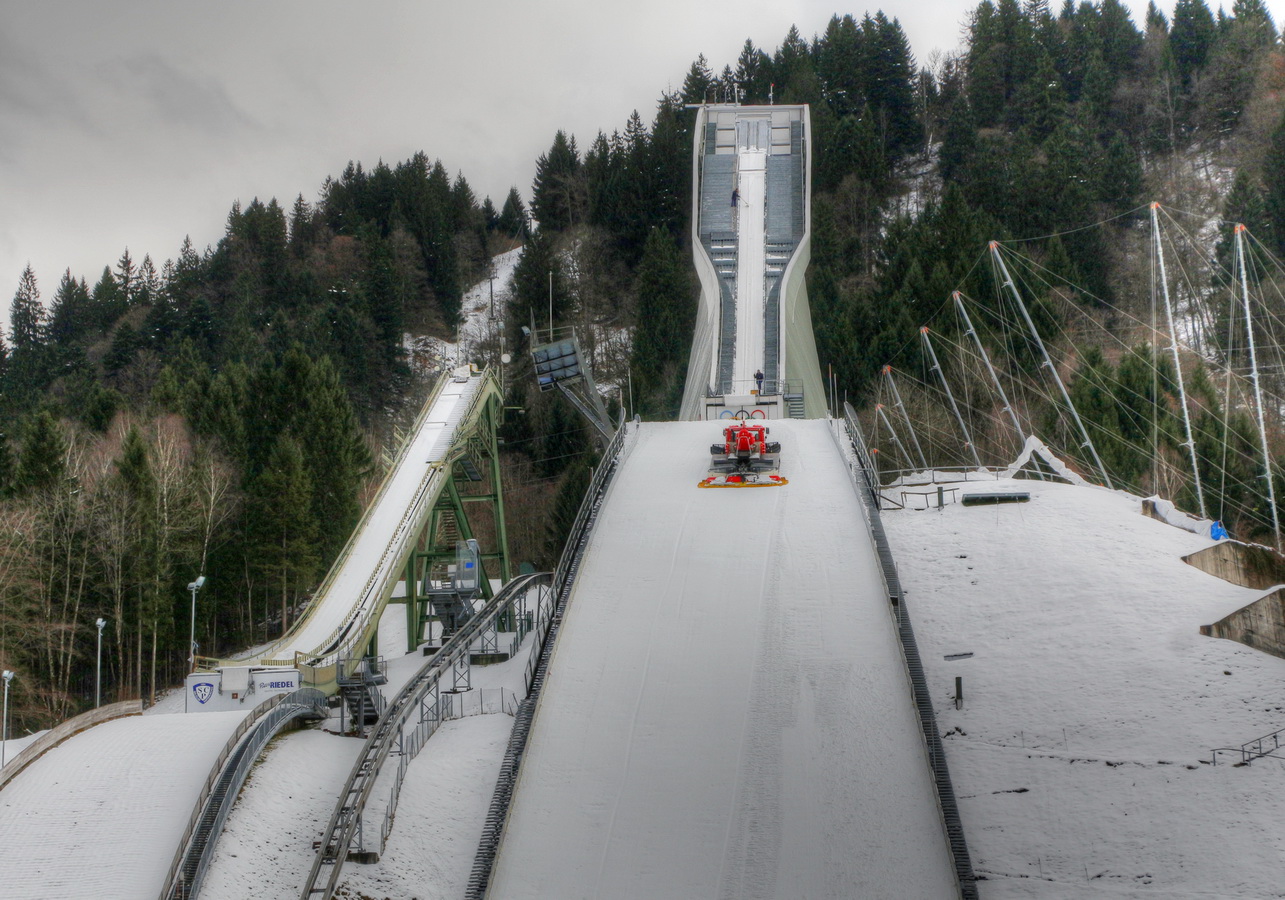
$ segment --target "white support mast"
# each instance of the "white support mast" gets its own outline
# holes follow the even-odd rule
[[[1003,410],[1008,413],[1021,445],[1019,451],[1025,446],[1028,436],[1022,427],[993,367],[988,354],[981,342],[962,301],[962,294],[958,291],[954,291],[952,296],[966,326],[966,334],[972,338],[976,347],[984,362],[992,381],[1003,404]]]
[[[1184,379],[1178,352],[1175,326],[1171,301],[1167,280],[1167,273],[1158,219],[1159,202],[1155,202],[1150,206],[1154,240],[1160,273],[1160,277],[1170,339],[1170,347],[1178,386],[1186,439],[1184,446],[1188,449],[1201,517],[1208,518],[1188,405],[1185,390]]]
[[[877,416],[881,418],[889,432],[890,436],[892,440],[899,450],[909,467],[913,466],[914,462],[899,438],[894,428],[885,411],[884,405],[877,403],[875,407]]]
[[[932,362],[932,368],[937,372],[952,409],[965,439],[965,446],[969,449],[977,467],[982,469],[982,465],[971,435],[952,393],[929,336],[929,329],[926,325],[921,330],[921,335]]]
[[[1002,274],[1005,286],[1009,289],[1043,357],[1043,365],[1047,368],[1058,387],[1063,399],[1077,426],[1082,438],[1082,446],[1089,450],[1106,486],[1110,489],[1114,489],[1110,476],[1097,451],[1075,407],[1063,382],[1054,365],[1000,254],[997,241],[990,241],[990,250]]]
[[[895,400],[895,404],[901,412],[912,441],[918,454],[923,469],[927,471],[929,467],[925,456],[904,403],[891,373],[892,369],[891,365],[884,365],[883,372]]]
[[[1247,334],[1258,427],[1260,435],[1268,497],[1271,510],[1276,550],[1281,551],[1281,531],[1275,494],[1271,460],[1266,433],[1264,412],[1256,354],[1253,322],[1248,291],[1245,257],[1243,241],[1243,233],[1246,229],[1243,224],[1238,223],[1235,227],[1235,251],[1241,287]]]

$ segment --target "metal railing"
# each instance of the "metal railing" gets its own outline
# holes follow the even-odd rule
[[[1211,760],[1213,765],[1217,765],[1217,753],[1226,753],[1237,754],[1240,758],[1240,762],[1236,765],[1247,765],[1255,759],[1270,757],[1276,757],[1277,752],[1282,749],[1282,738],[1285,734],[1285,728],[1257,738],[1243,744],[1237,748],[1216,748],[1211,751]]]
[[[878,475],[870,465],[871,459],[851,406],[845,403],[844,430],[846,443],[836,429],[833,434],[848,462],[849,473],[865,509],[871,537],[879,560],[887,596],[891,605],[921,727],[949,849],[951,853],[961,899],[976,900],[978,892],[955,795],[924,671],[899,578],[879,513]]]
[[[491,714],[506,714],[515,717],[521,704],[512,692],[500,688],[471,691],[465,694],[438,695],[431,715],[424,716],[411,732],[403,735],[398,763],[380,831],[379,854],[383,854],[392,829],[401,789],[409,766],[440,726],[446,722],[472,716]]]
[[[289,721],[313,715],[325,715],[326,695],[312,689],[304,688],[288,694],[280,694],[261,703],[248,714],[225,744],[203,786],[173,858],[160,895],[161,900],[185,900],[195,896],[209,863],[214,844],[250,768],[267,742]],[[253,734],[243,742],[242,738],[253,729]]]
[[[363,812],[384,764],[395,747],[403,754],[407,746],[404,727],[412,715],[419,712],[421,723],[441,708],[438,704],[440,678],[454,671],[455,664],[469,654],[473,643],[486,630],[494,627],[497,617],[511,608],[515,600],[527,591],[544,587],[550,580],[548,573],[538,573],[513,579],[450,639],[393,698],[367,738],[342,790],[319,842],[317,856],[303,886],[301,897],[306,900],[318,894],[325,900],[333,896],[341,870],[355,838],[360,853],[364,848]],[[323,886],[317,886],[327,865],[330,869]]]
[[[501,766],[466,890],[466,900],[482,900],[485,896],[507,819],[508,812],[544,680],[560,626],[599,510],[622,457],[627,430],[623,412],[614,436],[596,470],[579,508],[554,576],[552,613],[542,626],[537,622],[538,652],[533,652],[526,671],[527,696],[520,705]]]

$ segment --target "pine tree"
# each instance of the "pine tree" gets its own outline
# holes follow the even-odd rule
[[[40,295],[35,275],[29,263],[24,269],[10,307],[10,320],[12,349],[15,357],[24,354],[34,354],[41,348],[46,338],[46,312],[40,301]]]
[[[549,151],[537,160],[532,199],[532,213],[542,229],[563,231],[582,219],[581,187],[577,176],[581,165],[573,137],[569,139],[565,132],[559,130]]]
[[[257,567],[263,576],[269,592],[279,598],[281,610],[281,634],[289,628],[289,610],[313,584],[319,563],[317,547],[316,521],[310,499],[315,487],[310,482],[299,441],[282,433],[275,442],[265,467],[249,488],[251,528],[256,537],[254,549]]]
[[[499,230],[511,239],[525,238],[528,232],[529,224],[526,208],[516,187],[511,187],[501,210],[498,223]]]
[[[50,490],[60,483],[66,468],[65,457],[67,445],[57,421],[48,410],[41,410],[28,418],[23,431],[15,481],[20,492],[40,492]]]
[[[684,360],[690,349],[689,343],[694,314],[691,292],[681,255],[673,239],[667,231],[654,228],[648,237],[637,274],[638,308],[630,367],[635,377],[635,390],[643,399],[645,411],[650,414],[671,415],[685,372]]]

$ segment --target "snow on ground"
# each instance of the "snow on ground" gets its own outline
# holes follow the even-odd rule
[[[3,758],[6,766],[25,748],[47,732],[47,730],[43,730],[18,738],[11,738],[7,741],[3,742],[4,749]]]
[[[477,715],[442,725],[409,767],[388,845],[378,865],[347,863],[340,885],[376,897],[460,897],[464,891],[513,722],[511,715]],[[238,798],[219,842],[201,895],[206,899],[298,895],[313,860],[312,842],[320,836],[363,743],[359,739],[307,729],[281,736],[271,743]],[[456,694],[456,702],[469,711],[497,701],[500,690],[521,697],[525,668],[534,643],[530,637],[512,659],[501,664],[470,667],[471,690]],[[378,632],[390,682],[381,689],[389,699],[429,661],[418,652],[405,654],[405,611],[401,605],[387,606]],[[381,775],[365,813],[368,845],[376,847],[397,761],[392,760]],[[321,727],[335,733],[344,727],[337,709]]]
[[[710,423],[643,424],[602,509],[558,642],[529,742],[489,894],[494,898],[685,897],[947,897],[954,881],[903,661],[860,507],[825,422],[773,422],[789,486],[757,489],[702,490]]]
[[[984,898],[1193,897],[1284,897],[1285,834],[1280,827],[1285,761],[1260,760],[1249,766],[1208,765],[1211,748],[1235,746],[1285,726],[1285,661],[1229,641],[1200,636],[1199,629],[1260,596],[1187,566],[1179,558],[1211,544],[1204,538],[1142,516],[1140,499],[1100,489],[1030,481],[961,484],[963,493],[993,489],[1030,491],[1030,503],[883,513],[883,518],[904,585],[945,743],[970,850]],[[957,712],[953,701],[955,676],[962,676],[964,703]],[[945,655],[970,652],[974,657],[947,662]]]
[[[157,896],[201,789],[220,750],[241,719],[241,713],[208,713],[197,716],[135,716],[109,721],[73,737],[46,753],[0,792],[0,899],[17,900],[86,896],[127,899]]]
[[[508,715],[484,715],[444,723],[432,737],[408,770],[390,838],[380,862],[373,865],[346,864],[337,897],[413,897],[422,900],[456,900],[464,894],[491,798],[514,720]]]
[[[281,898],[298,897],[314,859],[313,841],[318,839],[332,812],[339,793],[362,746],[362,740],[308,729],[277,737],[254,768],[231,813],[218,843],[200,895],[205,900],[241,900],[248,897]]]
[[[433,337],[404,335],[404,345],[410,359],[412,370],[422,375],[443,371],[472,362],[477,362],[477,348],[502,334],[503,315],[512,292],[512,276],[523,249],[519,247],[491,258],[495,273],[494,281],[488,278],[474,285],[463,295],[461,308],[462,320],[455,343]]]

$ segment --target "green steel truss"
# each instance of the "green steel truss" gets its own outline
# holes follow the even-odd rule
[[[391,601],[405,603],[408,653],[416,648],[432,615],[429,588],[446,579],[446,567],[456,560],[456,542],[477,539],[481,548],[481,589],[484,600],[493,597],[491,577],[507,583],[511,577],[497,436],[503,405],[498,387],[490,376],[479,389],[488,392],[475,407],[476,413],[456,431],[456,438],[445,464],[450,474],[405,562],[406,597]]]

